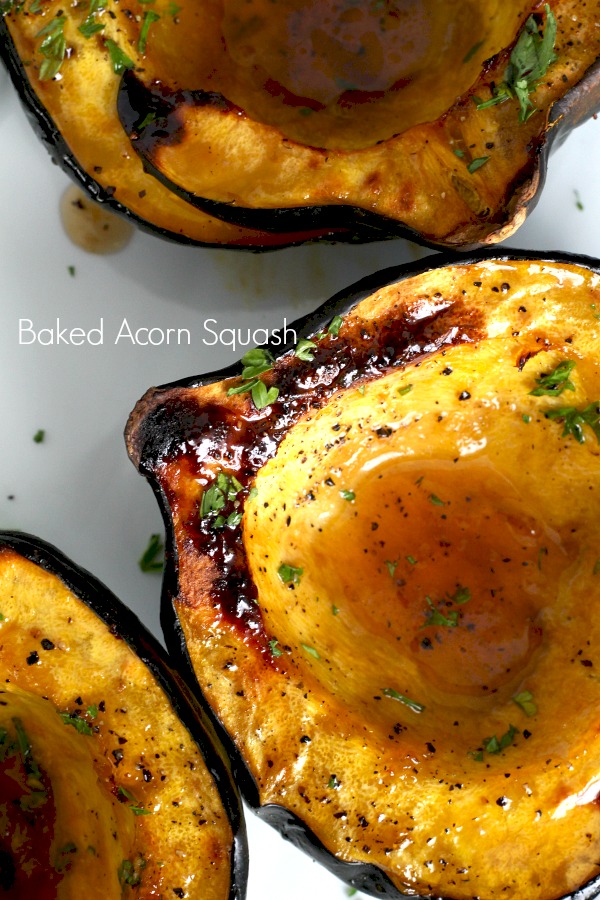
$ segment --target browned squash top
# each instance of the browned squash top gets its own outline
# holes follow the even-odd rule
[[[236,393],[254,376],[150,392],[133,417],[129,434],[131,453],[165,498],[172,517],[178,562],[175,606],[202,690],[233,737],[259,788],[261,803],[279,803],[295,812],[336,857],[377,864],[405,892],[454,898],[555,900],[596,876],[600,841],[600,747],[598,743],[600,550],[600,276],[582,267],[550,262],[499,260],[446,266],[366,291],[367,297],[258,377],[272,393],[261,410],[259,393]]]

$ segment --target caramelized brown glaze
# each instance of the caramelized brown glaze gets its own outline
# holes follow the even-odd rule
[[[292,812],[338,860],[375,864],[403,894],[452,898],[557,900],[594,878],[600,845],[598,708],[596,603],[600,534],[598,417],[600,413],[600,278],[587,268],[561,263],[500,259],[450,264],[377,287],[372,283],[353,297],[350,310],[338,299],[324,324],[343,313],[339,335],[318,333],[320,323],[302,333],[317,345],[313,361],[285,354],[262,379],[281,390],[276,402],[258,412],[248,394],[228,395],[240,376],[172,386],[149,392],[132,416],[128,433],[130,453],[165,501],[173,543],[172,599],[202,692],[229,733],[258,790],[261,805],[277,804]],[[243,510],[242,522],[215,527],[214,516],[200,515],[204,497],[222,474],[235,475],[243,487],[222,511]],[[571,371],[571,384],[556,394],[532,394],[561,363]],[[569,409],[586,412],[581,431],[569,431]]]

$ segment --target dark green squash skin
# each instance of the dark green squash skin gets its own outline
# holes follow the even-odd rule
[[[53,546],[38,538],[22,532],[2,531],[0,535],[0,550],[10,549],[59,578],[73,594],[104,622],[119,639],[124,640],[134,653],[146,666],[169,699],[173,711],[186,728],[197,745],[208,769],[213,778],[233,834],[231,860],[229,900],[245,900],[248,873],[248,852],[244,817],[238,790],[232,777],[228,758],[220,745],[209,717],[197,701],[155,637],[146,629],[134,613],[121,602],[112,592],[90,573],[76,565]]]
[[[163,392],[178,388],[191,388],[217,382],[240,374],[240,364],[236,363],[206,375],[183,379],[149,390],[130,418],[125,434],[129,455],[139,472],[147,478],[154,492],[162,514],[166,531],[166,558],[162,597],[161,622],[167,647],[174,662],[203,705],[229,755],[235,779],[246,802],[260,818],[276,828],[284,838],[305,852],[350,886],[377,897],[389,897],[395,900],[414,900],[414,896],[402,894],[384,872],[375,865],[343,861],[334,856],[296,815],[276,804],[260,805],[258,787],[241,754],[219,720],[217,710],[212,709],[204,697],[195,675],[175,608],[174,602],[178,595],[178,558],[168,499],[152,472],[153,462],[169,445],[169,436],[162,430],[160,420],[152,421],[152,415],[145,418],[142,428],[135,430],[136,410],[142,410]],[[432,270],[454,265],[467,265],[485,260],[505,261],[522,260],[580,265],[600,275],[600,261],[581,255],[559,252],[543,253],[509,250],[482,250],[463,255],[449,253],[432,255],[418,262],[388,268],[363,279],[333,296],[314,312],[295,321],[289,328],[294,330],[299,340],[325,329],[335,315],[344,316],[362,300],[380,288]],[[562,896],[555,900],[597,900],[600,896],[600,875],[574,892]],[[293,351],[294,343],[284,345],[272,343],[263,345],[277,357]],[[444,897],[433,896],[426,900],[450,900]]]
[[[180,197],[210,216],[237,226],[290,236],[275,246],[268,243],[245,246],[241,244],[203,243],[176,232],[165,230],[141,218],[118,201],[79,164],[30,84],[23,64],[16,50],[4,20],[0,15],[0,57],[5,64],[32,126],[58,165],[96,201],[105,204],[143,230],[180,244],[264,252],[310,242],[344,242],[363,243],[401,237],[435,249],[455,248],[465,252],[483,245],[484,241],[458,244],[434,241],[406,226],[370,211],[345,205],[311,206],[296,208],[252,209],[211,200],[193,195],[164,178],[147,160],[143,160],[145,169]],[[535,207],[544,186],[550,150],[564,140],[573,128],[600,110],[600,60],[596,60],[581,80],[553,105],[539,145],[531,148],[529,164],[514,183],[507,186],[507,215],[503,218],[511,223],[524,209],[527,214]],[[521,185],[537,173],[539,177],[535,195],[525,202],[518,196]],[[128,80],[133,75],[125,71],[120,88],[120,103],[131,104],[131,98],[126,96]]]

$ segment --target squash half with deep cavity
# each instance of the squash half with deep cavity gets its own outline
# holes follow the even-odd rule
[[[67,8],[58,0],[5,0],[4,54],[19,89],[53,153],[97,196],[164,234],[186,241],[245,247],[273,247],[317,238],[369,240],[402,235],[436,246],[464,247],[501,241],[521,223],[542,188],[549,146],[600,106],[600,0],[553,0],[549,5],[518,0],[405,0],[327,0],[285,0],[275,4],[266,0],[168,0],[76,3]]]
[[[246,357],[244,372],[238,368],[148,391],[133,413],[127,430],[130,455],[159,497],[171,539],[163,620],[169,645],[197,679],[203,696],[230,737],[241,787],[260,812],[354,885],[393,896],[537,900],[599,897],[600,809],[599,678],[600,654],[600,270],[582,259],[499,255],[458,261],[436,256],[418,266],[386,270],[339,295],[297,327],[297,343],[271,363],[261,350]]]
[[[154,639],[139,622],[105,587],[40,540],[16,533],[0,533],[0,822],[0,884],[7,897],[30,897],[39,900],[149,898],[170,897],[209,900],[241,900],[245,895],[247,857],[244,827],[238,797],[223,756],[204,717]]]

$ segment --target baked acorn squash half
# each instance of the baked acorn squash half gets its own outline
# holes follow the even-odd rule
[[[434,256],[416,266],[389,269],[358,283],[297,325],[296,343],[275,359],[265,347],[246,354],[244,366],[150,390],[133,411],[127,433],[130,456],[158,494],[170,538],[163,616],[167,641],[230,738],[236,774],[249,802],[287,835],[357,887],[388,896],[538,900],[600,897],[600,751],[598,724],[600,678],[600,269],[597,263],[560,255],[541,259],[512,252],[460,259]]]
[[[258,248],[279,246],[316,238],[368,240],[401,235],[435,246],[465,247],[502,241],[521,223],[542,188],[549,146],[600,106],[600,0],[554,0],[549,4],[519,0],[351,0],[285,0],[275,3],[264,0],[130,0],[87,0],[66,7],[60,0],[4,0],[4,55],[19,90],[55,156],[97,196],[160,232],[185,241]]]
[[[3,896],[47,900],[88,897],[109,900],[134,897],[144,900],[175,897],[207,900],[242,900],[245,894],[247,857],[244,826],[239,800],[227,766],[200,709],[166,659],[164,651],[140,623],[104,586],[39,539],[16,533],[0,533],[0,820],[0,886]]]

